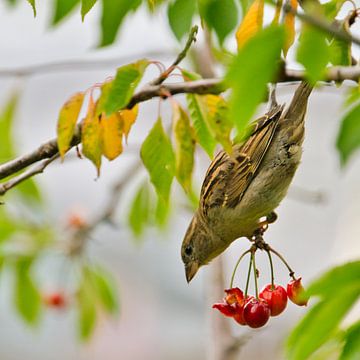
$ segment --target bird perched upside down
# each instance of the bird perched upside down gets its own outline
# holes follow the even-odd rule
[[[284,107],[273,102],[269,112],[256,121],[256,125],[249,138],[242,144],[234,145],[232,154],[221,151],[210,164],[201,189],[199,208],[195,213],[185,235],[180,253],[185,266],[186,278],[189,283],[197,272],[199,267],[208,263],[222,252],[236,239],[242,237],[251,238],[262,225],[259,219],[270,214],[280,203],[286,194],[301,158],[304,135],[304,120],[308,99],[313,87],[303,81],[298,87],[288,108],[284,112]]]

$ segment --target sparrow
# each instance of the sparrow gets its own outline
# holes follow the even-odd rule
[[[182,242],[181,255],[184,264],[187,282],[191,281],[200,267],[207,264],[221,253],[235,240],[241,237],[251,238],[260,227],[264,225],[260,218],[273,214],[273,210],[277,207],[285,196],[301,159],[304,136],[304,120],[306,112],[308,99],[312,90],[311,85],[304,81],[299,84],[289,105],[285,110],[285,105],[278,105],[273,96],[270,109],[266,114],[255,121],[252,132],[245,142],[233,146],[231,154],[221,150],[211,163],[205,176],[200,195],[199,206],[192,219]]]

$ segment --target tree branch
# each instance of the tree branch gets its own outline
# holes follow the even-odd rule
[[[360,39],[352,35],[337,27],[336,24],[325,21],[318,17],[313,16],[307,13],[302,13],[293,8],[290,4],[286,3],[283,7],[284,12],[293,14],[297,17],[302,21],[311,25],[341,40],[359,45],[360,45]]]
[[[200,94],[218,94],[224,92],[228,87],[221,79],[211,78],[194,81],[169,84],[153,85],[146,85],[135,94],[130,101],[127,108],[132,108],[135,104],[143,102],[156,97],[166,98],[170,95],[189,93]],[[52,139],[31,152],[27,154],[18,157],[10,161],[0,165],[0,180],[16,173],[41,160],[50,158],[58,153],[57,140]],[[354,66],[344,67],[342,66],[336,66],[328,69],[325,81],[338,81],[349,80],[358,81],[360,78],[360,66]],[[300,70],[285,70],[279,75],[278,82],[299,81],[304,79],[304,72]],[[81,131],[82,121],[77,126],[71,145],[73,147],[79,144],[81,140]]]
[[[42,173],[47,166],[59,157],[58,153],[48,159],[43,161],[37,165],[21,174],[0,185],[0,195],[4,195],[7,191],[35,175]]]
[[[139,158],[125,173],[125,176],[120,177],[118,181],[114,183],[110,192],[108,201],[105,206],[105,207],[92,221],[88,222],[83,226],[77,229],[72,235],[66,243],[64,250],[67,255],[72,256],[82,254],[86,245],[87,241],[91,238],[91,234],[96,227],[101,224],[106,222],[113,223],[113,217],[118,205],[125,186],[133,179],[136,174],[142,167],[142,163]]]
[[[81,60],[50,62],[27,66],[12,68],[0,68],[0,77],[28,76],[67,71],[86,71],[106,68],[109,67],[113,68],[118,66],[118,64],[127,63],[139,58],[151,58],[170,57],[173,53],[159,50],[146,53],[138,54],[107,59],[87,60],[88,61]]]

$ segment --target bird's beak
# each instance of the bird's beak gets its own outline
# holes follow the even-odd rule
[[[185,267],[186,279],[188,283],[191,281],[197,272],[199,268],[199,265],[196,261],[188,263]]]

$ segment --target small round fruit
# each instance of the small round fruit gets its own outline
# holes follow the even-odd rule
[[[244,304],[240,305],[239,304],[235,304],[235,313],[233,316],[234,319],[238,324],[243,325],[247,325],[247,324],[244,318]]]
[[[279,285],[274,285],[274,287],[270,284],[265,286],[261,292],[260,291],[259,297],[267,302],[269,306],[271,312],[271,316],[276,316],[282,313],[285,309],[287,305],[287,293],[285,289],[281,286]]]
[[[61,309],[59,308],[64,308],[66,304],[65,298],[63,294],[58,292],[54,292],[56,293],[52,293],[45,296],[44,300],[45,304],[49,307],[56,308]]]
[[[299,279],[292,280],[288,283],[287,288],[287,294],[289,299],[294,303],[300,306],[306,306],[308,301],[308,298],[304,297],[304,291],[305,291],[301,283],[301,278],[297,278]]]
[[[244,319],[247,325],[253,328],[260,328],[266,324],[270,317],[270,308],[268,304],[265,300],[261,299],[252,298],[245,304],[244,309]]]

